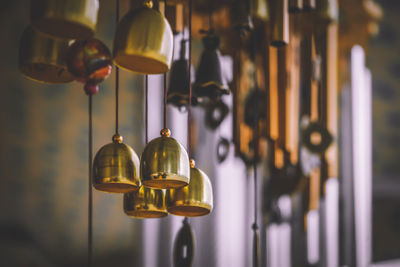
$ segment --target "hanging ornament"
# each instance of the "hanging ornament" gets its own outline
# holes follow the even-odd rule
[[[73,39],[86,39],[90,38],[94,35],[97,22],[97,18],[99,7],[99,0],[31,0],[31,21],[35,28],[42,32],[58,38]]]
[[[303,144],[307,149],[313,153],[319,154],[323,154],[333,142],[333,138],[330,132],[318,122],[312,122],[304,129],[301,136],[301,140]]]
[[[167,72],[170,68],[173,54],[173,34],[170,25],[163,15],[159,11],[152,9],[154,3],[150,0],[145,0],[140,8],[131,11],[123,17],[117,28],[117,31],[114,40],[114,60],[116,65],[129,71],[145,74],[158,74]]]
[[[97,39],[91,39],[87,40],[80,40],[76,41],[69,47],[67,55],[67,64],[69,72],[74,75],[76,80],[85,84],[88,90],[94,90],[98,91],[97,84],[108,78],[111,72],[112,64],[111,54],[107,46]]]
[[[189,65],[187,60],[185,57],[186,51],[185,46],[187,41],[183,39],[181,42],[180,53],[180,58],[174,62],[171,68],[169,81],[169,85],[167,97],[167,103],[171,104],[177,107],[181,110],[183,110],[187,107],[189,100],[189,88],[190,84],[188,72]],[[197,100],[192,98],[192,102]]]
[[[138,191],[124,194],[124,212],[129,216],[137,218],[159,218],[164,217],[168,215],[165,204],[165,194],[163,190],[159,189],[154,189],[141,186]]]
[[[140,164],[141,177],[143,185],[154,188],[162,189],[177,188],[187,185],[189,183],[190,175],[188,154],[182,145],[169,135],[172,135],[169,129],[165,128],[161,131],[161,136],[151,141],[145,148],[142,154]]]
[[[66,58],[68,47],[68,40],[53,39],[35,30],[32,26],[28,26],[25,30],[20,40],[19,61],[19,70],[27,77],[35,81],[47,83],[65,83],[73,81],[75,79],[67,69]]]
[[[217,129],[218,128],[229,113],[229,108],[222,100],[222,99],[217,100],[219,101],[213,101],[207,104],[206,103],[206,107],[205,120],[206,126],[213,130]]]
[[[212,31],[208,31],[207,35],[203,39],[204,50],[201,55],[199,65],[196,74],[196,80],[193,86],[193,92],[195,97],[202,98],[206,98],[214,100],[219,98],[225,94],[229,94],[229,90],[226,84],[225,80],[222,76],[222,72],[220,58],[220,53],[218,49],[220,44],[220,39]]]
[[[289,43],[289,25],[288,0],[280,0],[278,1],[271,1],[271,9],[270,13],[271,19],[271,45],[278,47],[283,46]]]
[[[192,231],[189,223],[188,222],[187,218],[183,219],[183,224],[176,237],[174,247],[174,267],[188,267],[192,266],[193,259],[194,255],[194,243]]]
[[[197,168],[195,168],[195,161],[192,159],[190,162],[191,166],[190,173],[190,180],[189,185],[181,188],[167,190],[166,197],[166,203],[168,212],[174,215],[189,217],[203,216],[208,214],[212,211],[213,205],[213,195],[212,186],[210,181],[208,177],[204,172]]]

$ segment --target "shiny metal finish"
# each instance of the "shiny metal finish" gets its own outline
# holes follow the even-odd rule
[[[19,70],[27,77],[35,81],[47,83],[65,83],[73,81],[74,77],[67,71],[66,56],[68,49],[68,40],[53,39],[41,33],[29,26],[24,32],[20,41],[19,60]]]
[[[124,194],[124,211],[126,215],[137,218],[159,218],[164,217],[168,215],[165,204],[165,194],[163,190],[157,189],[153,189],[141,186],[139,190],[137,191]]]
[[[163,129],[161,137],[155,139],[148,143],[143,152],[141,157],[140,164],[141,177],[143,185],[154,188],[163,189],[178,188],[187,185],[189,182],[190,176],[189,159],[185,148],[178,142],[169,136],[170,133],[168,129]]]
[[[278,1],[271,1],[271,39],[271,44],[276,47],[283,46],[289,43],[289,23],[288,0],[280,0]]]
[[[94,35],[97,22],[97,18],[99,7],[99,0],[31,0],[31,21],[35,28],[36,28],[42,32],[58,38],[75,39],[86,39],[91,37]]]
[[[197,168],[193,166],[190,170],[190,180],[189,185],[181,188],[167,190],[166,197],[166,203],[168,212],[174,215],[190,217],[204,216],[210,213],[213,207],[213,195],[212,186],[210,181],[208,177],[204,172]]]
[[[114,41],[114,50],[115,64],[122,68],[133,72],[145,74],[158,74],[167,72],[170,68],[173,54],[173,35],[172,30],[168,22],[161,13],[151,8],[149,2],[144,3],[143,7],[131,11],[123,17],[118,26]]]
[[[139,167],[140,162],[138,157],[131,147],[122,143],[122,139],[117,136],[113,136],[113,142],[102,147],[96,154],[93,165],[93,185],[97,190],[112,193],[125,193],[138,190],[140,186]]]

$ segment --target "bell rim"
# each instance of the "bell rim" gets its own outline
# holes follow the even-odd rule
[[[170,68],[171,63],[168,63],[168,59],[163,60],[156,56],[154,56],[152,52],[140,51],[135,51],[135,54],[129,54],[120,52],[115,55],[114,60],[114,64],[120,68],[133,73],[142,74],[162,74],[168,72]],[[153,69],[157,69],[157,71],[150,71],[142,69],[134,69],[129,66],[134,66],[136,67],[142,65],[137,63],[138,61],[147,61],[146,65],[152,65]],[[125,64],[121,62],[121,58],[124,58],[124,62],[134,62],[129,64]],[[157,68],[154,67],[157,66]]]
[[[114,178],[103,178],[99,181],[93,182],[93,187],[97,190],[102,192],[113,193],[127,193],[139,191],[140,185],[132,181],[106,181]]]
[[[207,215],[211,213],[213,207],[209,204],[205,203],[201,201],[185,201],[181,200],[179,201],[174,201],[172,205],[167,205],[167,209],[168,213],[173,214],[171,215],[190,217],[198,217]]]
[[[191,179],[187,177],[182,175],[178,175],[170,173],[165,173],[166,176],[171,178],[162,178],[162,175],[159,175],[159,173],[155,173],[147,176],[146,175],[147,178],[142,177],[142,184],[147,187],[154,189],[176,189],[181,188],[188,185],[190,180]],[[157,178],[153,177],[157,176]]]
[[[163,218],[168,216],[168,212],[164,211],[150,210],[142,210],[128,211],[124,209],[124,212],[127,216],[138,219],[150,219],[155,218],[153,219],[159,218]]]
[[[33,81],[48,84],[60,84],[67,83],[71,82],[75,80],[74,76],[68,72],[67,68],[59,64],[50,62],[50,64],[48,64],[40,62],[40,58],[35,58],[37,59],[29,60],[25,60],[19,64],[19,69],[23,76]],[[42,76],[38,75],[35,75],[33,71],[27,71],[37,65],[45,65],[48,67],[50,67],[55,70],[56,69],[60,69],[62,68],[68,75],[63,79],[56,80],[56,79],[49,80],[45,80],[41,78]],[[50,77],[47,75],[43,75],[44,78],[45,77]]]

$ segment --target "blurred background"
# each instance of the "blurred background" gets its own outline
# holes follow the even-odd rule
[[[30,22],[30,1],[26,0],[0,1],[1,70],[0,109],[0,230],[0,266],[87,266],[87,172],[88,100],[79,82],[59,85],[37,83],[24,77],[18,70],[18,58],[21,34]],[[346,119],[354,115],[349,104],[351,83],[341,82],[337,98],[340,109],[340,131],[337,138],[340,154],[338,177],[325,189],[335,191],[331,207],[329,197],[321,198],[321,206],[316,221],[309,218],[306,232],[295,222],[304,220],[296,215],[298,199],[295,194],[283,194],[272,201],[266,200],[271,172],[265,165],[259,164],[259,211],[261,266],[400,266],[400,107],[400,28],[398,21],[400,2],[396,0],[378,0],[383,15],[379,19],[379,31],[359,41],[365,56],[365,63],[372,76],[371,104],[371,120],[372,142],[363,143],[372,146],[371,196],[368,200],[368,183],[366,191],[367,208],[358,206],[355,180],[353,150],[348,149],[354,141],[352,129],[357,125]],[[230,112],[216,130],[205,127],[205,109],[196,106],[193,111],[196,163],[209,176],[214,189],[214,210],[209,216],[190,219],[195,242],[193,266],[228,266],[233,267],[252,266],[253,180],[253,170],[238,152],[237,116],[238,90],[231,89],[233,93],[222,97]],[[158,267],[173,266],[172,254],[175,237],[182,224],[182,218],[173,216],[161,219],[143,220],[130,218],[124,214],[121,195],[94,191],[94,266],[127,266]],[[125,141],[140,155],[144,147],[144,77],[120,70],[120,131]],[[114,130],[114,71],[109,78],[99,86],[101,91],[94,97],[94,152],[110,141]],[[157,137],[162,126],[162,75],[151,75],[149,83],[149,139]],[[115,0],[100,0],[96,37],[112,48],[115,26]],[[169,104],[168,109],[168,125],[176,139],[186,146],[186,114]],[[193,64],[196,69],[202,49],[201,36],[197,31],[208,23],[196,9],[194,23]],[[232,82],[236,67],[223,38],[221,61],[222,74],[227,81]],[[324,214],[330,214],[330,209],[337,213],[337,225],[331,229],[336,236],[328,237],[330,226],[322,227]],[[227,158],[219,164],[216,149],[222,137],[229,140]],[[351,25],[358,17],[345,17],[351,13],[341,12],[338,18],[345,21],[344,25]],[[129,10],[129,1],[121,1],[121,16]],[[217,26],[224,19],[217,15],[214,22]],[[342,70],[341,76],[351,75],[351,70]],[[351,0],[356,8],[362,1]],[[179,50],[175,49],[174,58],[179,58]],[[178,36],[175,41],[176,48],[182,37]],[[267,152],[261,160],[268,158]]]

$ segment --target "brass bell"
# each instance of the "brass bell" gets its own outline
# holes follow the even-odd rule
[[[208,177],[204,172],[197,168],[195,168],[195,164],[194,160],[189,161],[191,165],[190,174],[190,182],[187,186],[180,188],[167,190],[166,197],[166,203],[168,212],[174,215],[190,217],[202,216],[206,215],[210,213],[213,207],[213,197],[212,186],[210,181]]]
[[[123,143],[123,137],[117,134],[113,136],[113,142],[102,147],[96,154],[93,165],[93,185],[97,190],[112,193],[125,193],[138,190],[140,186],[139,171],[139,158],[131,147]]]
[[[65,83],[73,81],[74,77],[67,71],[66,57],[68,49],[68,40],[53,39],[41,33],[29,26],[25,30],[20,41],[19,60],[19,69],[25,76],[33,80],[46,83]]]
[[[271,45],[278,47],[283,46],[289,43],[289,21],[288,4],[288,0],[281,0],[277,1],[271,1],[271,9],[270,13],[271,21],[270,26],[271,24]]]
[[[189,78],[188,60],[185,57],[186,51],[185,46],[186,40],[182,40],[180,50],[180,58],[174,62],[171,68],[169,75],[169,83],[167,97],[167,103],[171,104],[181,109],[188,105],[189,99],[189,89],[190,85]],[[192,104],[195,102],[193,97]]]
[[[196,97],[200,98],[207,97],[211,99],[215,99],[220,97],[224,94],[229,94],[229,90],[222,76],[221,70],[220,53],[218,49],[220,44],[220,39],[210,31],[203,39],[204,51],[202,52],[198,68],[196,74],[196,80],[193,86],[193,92]]]
[[[182,145],[174,139],[170,137],[171,133],[169,129],[163,129],[161,132],[161,136],[148,143],[143,152],[141,157],[140,166],[142,184],[148,187],[160,189],[166,189],[183,187],[189,183],[190,177],[190,172],[188,154]]]
[[[152,1],[143,1],[142,7],[132,10],[122,18],[118,26],[114,40],[114,50],[115,64],[122,68],[133,72],[145,74],[158,74],[167,72],[170,68],[173,54],[173,34],[170,25],[164,16],[156,10],[152,9]]]
[[[165,194],[163,190],[159,189],[152,189],[147,187],[141,186],[139,190],[137,191],[124,194],[124,211],[126,215],[137,218],[159,218],[164,217],[168,215],[165,204]]]
[[[97,22],[97,18],[99,7],[99,0],[31,0],[31,21],[35,28],[42,32],[58,38],[73,39],[88,39],[94,35]]]

